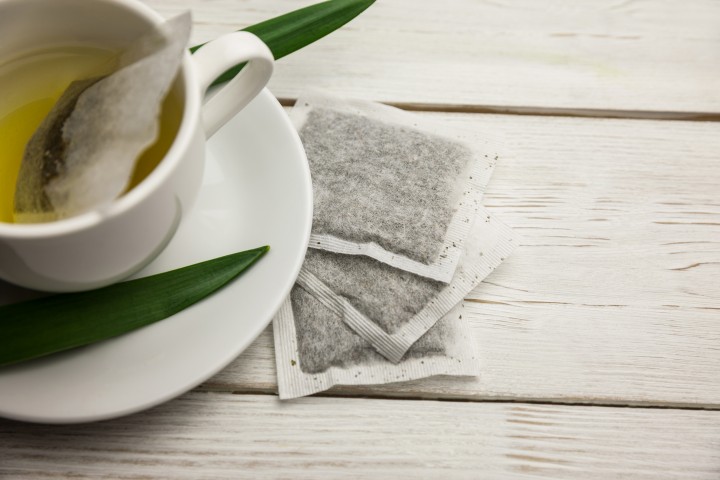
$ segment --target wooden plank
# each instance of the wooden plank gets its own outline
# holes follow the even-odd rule
[[[469,106],[486,105],[695,112],[720,112],[720,93],[715,84],[720,72],[720,28],[720,3],[709,0],[690,0],[682,2],[658,2],[605,0],[579,4],[556,0],[539,3],[531,0],[499,1],[453,0],[442,2],[420,2],[413,0],[382,0],[337,33],[280,61],[270,85],[276,96],[294,98],[311,87],[352,97],[395,102],[445,104]],[[192,7],[195,20],[194,42],[205,41],[233,30],[309,4],[312,0],[203,0],[145,0],[166,17]]]
[[[429,114],[466,127],[504,134],[514,154],[499,164],[485,199],[489,208],[523,235],[520,249],[468,298],[467,312],[476,334],[483,366],[483,375],[475,380],[440,378],[380,387],[339,388],[333,391],[341,394],[535,400],[590,403],[720,407],[720,225],[720,202],[717,198],[720,170],[716,152],[720,151],[720,124],[709,123],[666,122],[445,114]],[[276,392],[271,332],[266,332],[246,353],[203,387],[210,390]]]
[[[192,393],[149,412],[107,422],[76,426],[39,426],[0,421],[0,474],[4,478],[171,478],[175,479],[250,478],[454,478],[597,479],[618,478],[649,479],[716,479],[720,473],[720,412],[653,409],[553,406],[546,405],[355,399],[312,398],[282,403],[273,396]]]

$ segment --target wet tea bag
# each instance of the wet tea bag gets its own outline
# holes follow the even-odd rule
[[[324,391],[335,385],[371,385],[413,380],[436,375],[477,376],[479,372],[479,364],[469,326],[462,314],[462,302],[457,305],[441,319],[409,350],[398,364],[390,363],[376,352],[371,345],[348,328],[342,319],[342,312],[329,308],[297,284],[281,307],[273,322],[279,393],[281,399],[290,399]]]
[[[314,191],[314,216],[310,247],[344,254],[365,255],[397,268],[446,283],[452,279],[480,198],[489,179],[498,151],[494,142],[475,131],[452,128],[423,116],[418,116],[387,106],[369,102],[340,100],[317,94],[301,96],[290,114],[304,144],[310,165]]]
[[[106,77],[78,81],[71,84],[30,140],[26,148],[16,186],[15,201],[15,220],[19,223],[46,221],[64,218],[103,207],[121,195],[128,186],[137,160],[143,152],[156,141],[159,133],[159,119],[162,103],[177,75],[189,38],[191,27],[191,17],[189,11],[167,21],[158,28],[139,38],[119,59],[119,69]]]
[[[297,282],[328,308],[342,313],[342,319],[350,328],[367,341],[381,354],[392,362],[399,362],[417,340],[432,328],[435,323],[468,294],[512,252],[516,243],[513,231],[482,208],[474,222],[458,267],[449,285],[391,267],[366,256],[352,256],[323,251],[309,250]]]

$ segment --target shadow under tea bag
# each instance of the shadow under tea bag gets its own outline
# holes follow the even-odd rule
[[[311,93],[300,98],[290,114],[304,144],[313,177],[314,211],[310,248],[354,255],[366,255],[394,267],[449,284],[457,266],[470,225],[497,158],[497,147],[476,131],[454,128],[427,118],[371,102],[342,100]]]
[[[466,319],[462,317],[463,308],[461,302],[448,313],[409,350],[398,364],[390,363],[382,357],[363,339],[357,335],[342,322],[342,313],[329,308],[297,284],[281,307],[273,322],[275,351],[280,399],[290,399],[324,391],[335,385],[370,385],[412,380],[437,375],[478,376],[479,366],[472,336]]]
[[[71,84],[27,144],[16,186],[15,199],[15,222],[22,223],[50,221],[69,217],[106,206],[122,194],[129,185],[137,160],[143,152],[155,142],[159,134],[159,120],[162,103],[177,75],[190,36],[191,16],[188,12],[171,19],[139,38],[120,57],[118,70],[106,77],[77,81]]]
[[[482,209],[475,220],[458,267],[449,285],[391,267],[366,256],[353,256],[309,249],[297,282],[327,307],[341,313],[343,321],[359,335],[372,344],[375,349],[390,361],[398,362],[433,325],[469,293],[510,255],[516,244],[512,230]]]

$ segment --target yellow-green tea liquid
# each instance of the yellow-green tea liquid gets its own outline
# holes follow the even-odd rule
[[[72,81],[110,74],[115,66],[115,52],[93,47],[78,46],[74,47],[63,47],[26,55],[0,65],[0,222],[13,223],[14,200],[15,186],[25,148],[30,138]],[[181,102],[172,94],[164,101],[160,129],[160,138],[139,159],[129,188],[133,188],[152,171],[168,150],[178,130],[182,112]]]
[[[16,183],[25,146],[31,136],[50,110],[57,99],[52,97],[33,101],[17,109],[4,117],[0,119],[0,222],[13,222],[14,217],[13,210],[13,201]]]
[[[27,54],[0,65],[0,158],[0,222],[13,222],[13,201],[16,182],[26,144],[66,88],[75,80],[106,74],[112,69],[114,53],[106,50],[89,47],[65,47]]]

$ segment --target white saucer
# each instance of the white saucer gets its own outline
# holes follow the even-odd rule
[[[270,245],[271,250],[245,274],[209,298],[168,319],[115,339],[11,367],[0,368],[0,416],[33,422],[70,423],[106,419],[131,413],[154,406],[190,390],[226,366],[242,352],[265,328],[289,291],[300,269],[308,243],[312,216],[312,190],[307,160],[298,136],[282,108],[270,93],[266,90],[208,142],[204,183],[195,207],[185,217],[176,235],[164,252],[137,276],[148,275],[263,245]],[[0,304],[25,298],[29,293],[0,281]]]

